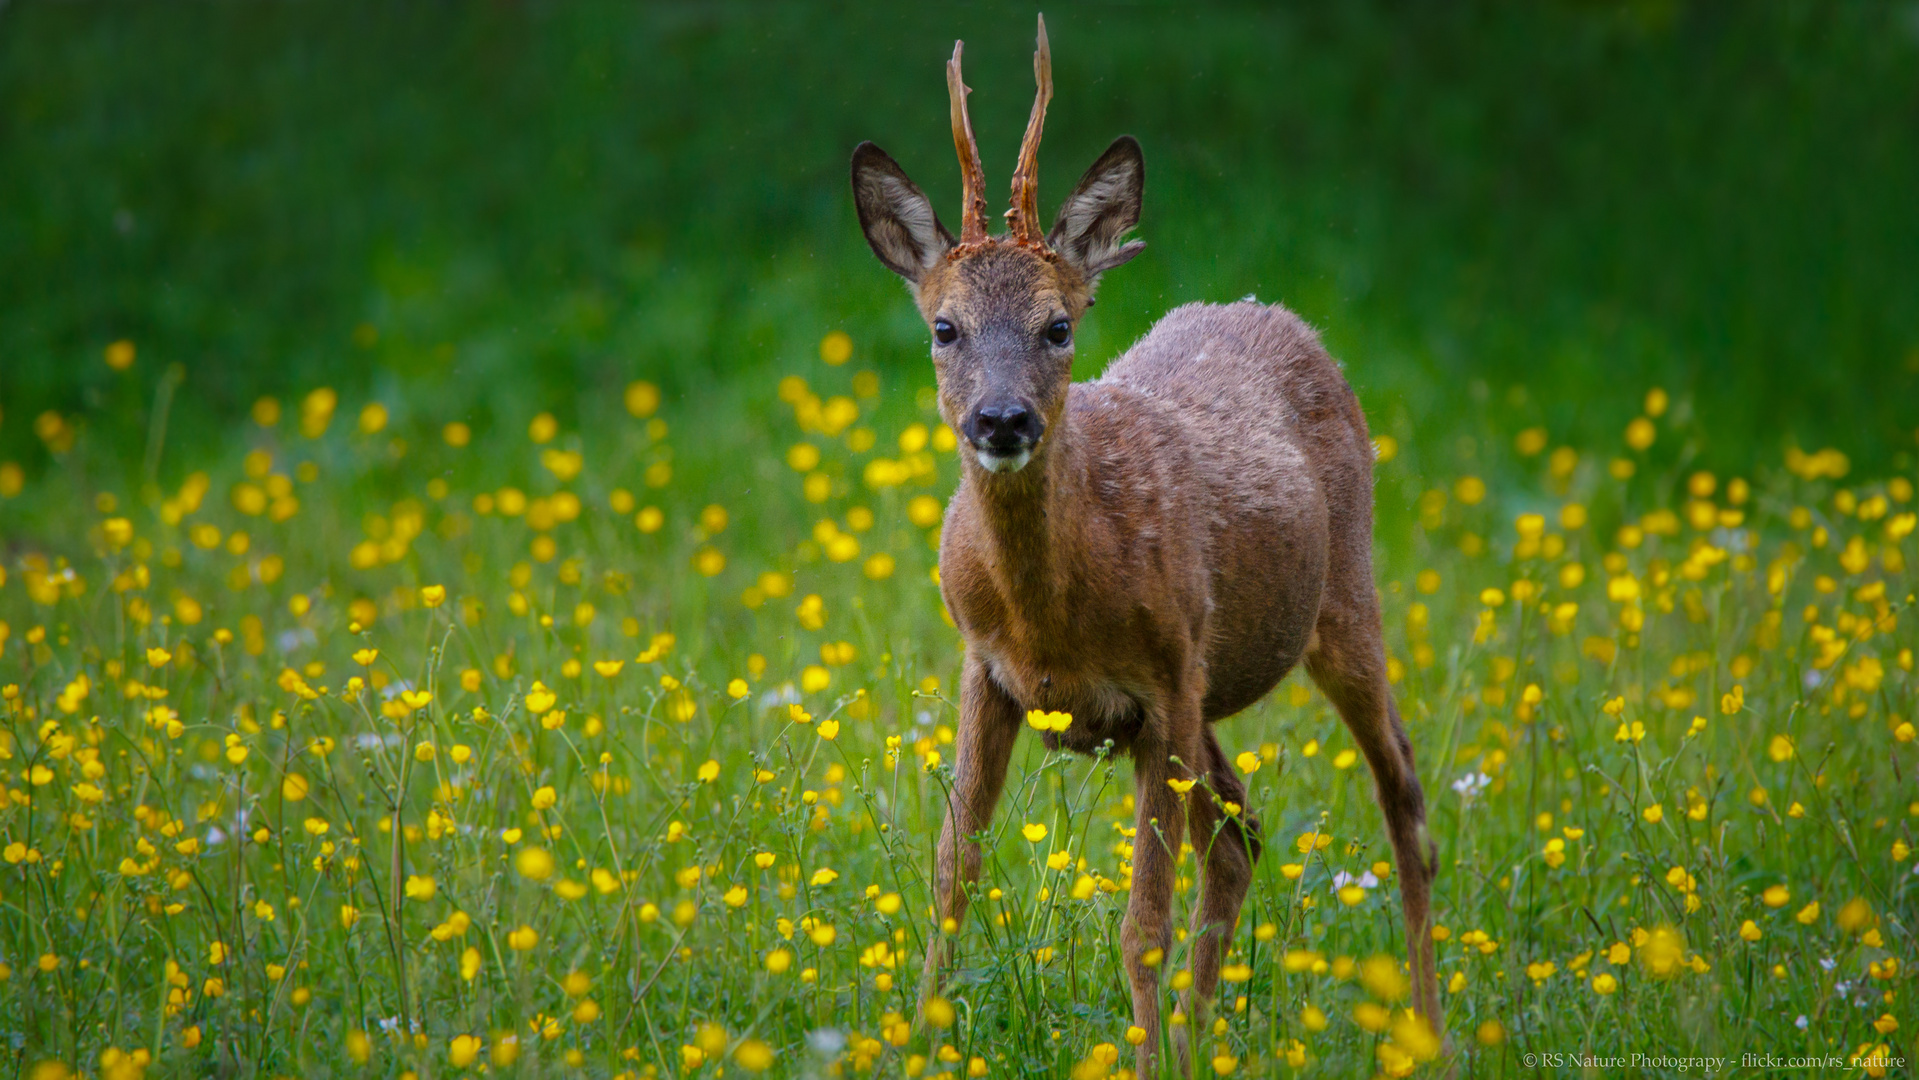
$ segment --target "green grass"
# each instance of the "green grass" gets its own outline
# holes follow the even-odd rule
[[[1028,9],[890,15],[746,9],[161,9],[23,5],[0,14],[0,205],[0,719],[0,1070],[32,1075],[462,1075],[738,1075],[764,1046],[773,1075],[1108,1075],[1131,1007],[1117,957],[1131,770],[1022,745],[992,839],[982,900],[962,931],[952,1027],[912,1024],[960,651],[932,583],[937,509],[958,479],[931,408],[923,328],[853,226],[842,165],[859,138],[878,139],[948,206],[952,179],[937,64],[961,34],[989,168],[1004,168],[1026,107]],[[1441,849],[1439,962],[1457,1075],[1530,1076],[1526,1054],[1848,1055],[1880,1044],[1912,1061],[1919,692],[1913,671],[1915,310],[1912,22],[1902,11],[1639,6],[1418,11],[1049,10],[1058,77],[1043,183],[1055,198],[1114,133],[1140,134],[1149,158],[1146,255],[1112,275],[1079,340],[1087,376],[1174,303],[1258,293],[1304,311],[1346,363],[1381,440],[1379,563],[1390,653]],[[1362,962],[1405,955],[1392,878],[1340,898],[1333,883],[1390,857],[1370,786],[1327,704],[1298,678],[1220,730],[1228,754],[1261,756],[1247,784],[1270,841],[1234,944],[1244,969],[1200,1060],[1248,1075],[1396,1073],[1405,1039],[1369,1030],[1396,991]],[[823,364],[822,336],[850,332],[851,363]],[[810,406],[839,395],[857,416],[824,424]],[[115,371],[102,350],[125,338],[137,356]]]
[[[29,548],[0,585],[7,762],[0,947],[14,1059],[102,1067],[138,1050],[169,1074],[231,1069],[326,1075],[453,1074],[464,1050],[512,1055],[526,1074],[717,1075],[766,1053],[781,1074],[985,1068],[989,1075],[1104,1075],[1130,1019],[1115,943],[1124,900],[1130,776],[1113,764],[1050,756],[1028,739],[997,819],[980,902],[963,930],[952,1028],[913,1027],[915,972],[929,933],[929,855],[948,772],[958,647],[931,584],[935,510],[956,469],[919,394],[813,359],[737,418],[660,415],[491,436],[463,449],[400,435],[349,399],[334,416],[295,406],[178,491],[67,503],[65,558]],[[1382,578],[1397,691],[1422,763],[1443,867],[1436,902],[1447,1018],[1465,1075],[1520,1074],[1525,1053],[1846,1054],[1879,1044],[1910,1055],[1914,896],[1912,483],[1841,476],[1835,455],[1796,460],[1758,484],[1693,471],[1684,459],[1698,422],[1654,394],[1628,448],[1577,449],[1533,428],[1485,449],[1499,471],[1528,478],[1489,495],[1479,476],[1414,478],[1401,451],[1379,465],[1383,489],[1424,489],[1405,540],[1417,571]],[[1319,696],[1297,681],[1222,729],[1229,755],[1259,754],[1250,799],[1271,840],[1237,936],[1223,1027],[1202,1039],[1203,1063],[1256,1075],[1289,1075],[1288,1054],[1339,1074],[1408,1065],[1403,1038],[1377,1036],[1397,980],[1355,978],[1355,961],[1404,955],[1382,828],[1346,735]],[[1337,896],[1337,873],[1387,879]]]
[[[805,356],[824,329],[854,327],[888,375],[923,378],[922,333],[859,241],[844,177],[851,146],[871,137],[894,153],[952,217],[955,187],[939,64],[963,35],[988,170],[1005,175],[1030,98],[1031,8],[819,12],[805,8],[506,7],[471,10],[205,5],[191,11],[26,3],[8,8],[0,55],[0,272],[10,299],[0,323],[0,456],[43,468],[31,417],[128,405],[132,392],[93,364],[108,341],[131,338],[155,367],[182,365],[175,448],[206,446],[258,396],[328,383],[515,432],[541,407],[583,417],[595,397],[643,375],[692,408],[736,408],[729,386]],[[1722,469],[1792,437],[1886,464],[1913,447],[1919,376],[1919,223],[1907,209],[1918,175],[1914,20],[1896,6],[1794,9],[1651,3],[1626,8],[1562,4],[1459,9],[1051,9],[1059,76],[1043,162],[1046,208],[1117,133],[1138,134],[1149,161],[1144,256],[1110,281],[1083,345],[1090,371],[1177,302],[1258,295],[1287,302],[1325,329],[1375,415],[1451,449],[1462,416],[1521,383],[1540,417],[1590,440],[1617,430],[1627,412],[1579,407],[1593,386],[1662,384],[1711,406],[1703,455]],[[362,323],[379,332],[370,348],[353,344]]]

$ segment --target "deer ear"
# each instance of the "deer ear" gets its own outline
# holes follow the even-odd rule
[[[886,153],[869,141],[857,146],[851,161],[851,180],[859,221],[868,243],[881,262],[914,285],[954,245],[954,238],[938,219],[929,199],[907,176],[901,167]]]
[[[1123,236],[1138,223],[1143,198],[1144,166],[1140,145],[1132,136],[1122,136],[1087,170],[1072,193],[1065,200],[1046,242],[1090,279],[1133,258],[1145,245],[1143,240],[1122,241]]]

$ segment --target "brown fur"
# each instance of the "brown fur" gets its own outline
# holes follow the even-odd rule
[[[1313,331],[1287,309],[1248,302],[1175,309],[1092,383],[1070,384],[1071,348],[1047,341],[1046,330],[1063,317],[1075,326],[1091,303],[1098,274],[1139,250],[1119,240],[1136,219],[1143,177],[1136,144],[1122,139],[1081,180],[1044,246],[995,240],[956,246],[899,166],[868,143],[854,157],[854,183],[868,237],[881,259],[907,277],[928,326],[949,325],[956,338],[933,347],[942,416],[962,437],[963,480],[948,508],[941,546],[942,594],[966,641],[954,785],[937,855],[936,903],[943,920],[962,921],[981,860],[976,836],[989,825],[1027,709],[1070,711],[1074,723],[1048,744],[1088,753],[1107,742],[1134,759],[1138,789],[1133,884],[1121,936],[1136,1023],[1150,1034],[1136,1055],[1139,1075],[1152,1075],[1160,1030],[1159,973],[1141,959],[1155,947],[1171,957],[1174,859],[1188,835],[1203,864],[1202,895],[1192,915],[1193,983],[1175,1041],[1187,1066],[1185,1031],[1203,1031],[1204,1011],[1262,846],[1256,820],[1225,817],[1220,802],[1246,803],[1245,791],[1209,726],[1260,700],[1300,661],[1344,719],[1371,766],[1398,867],[1418,1013],[1439,1027],[1428,910],[1434,863],[1412,751],[1390,694],[1371,556],[1373,450],[1357,399]],[[970,441],[982,408],[1018,402],[1042,421],[1024,468],[989,472]],[[927,955],[928,982],[936,983],[948,949],[943,935]],[[1203,780],[1181,797],[1167,779]]]

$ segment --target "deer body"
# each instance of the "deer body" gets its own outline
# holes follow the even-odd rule
[[[1071,386],[1066,410],[1041,459],[1009,477],[972,466],[949,507],[941,551],[943,593],[969,645],[995,683],[1024,707],[1071,712],[1075,722],[1062,736],[1048,733],[1049,745],[1089,753],[1109,738],[1126,753],[1138,738],[1164,743],[1167,731],[1144,730],[1170,654],[1190,655],[1204,676],[1201,712],[1208,723],[1235,714],[1267,694],[1304,655],[1318,613],[1327,569],[1328,487],[1352,478],[1319,473],[1312,444],[1345,444],[1349,455],[1371,453],[1351,394],[1308,328],[1286,310],[1244,303],[1225,307],[1195,305],[1170,314],[1097,382]]]
[[[1071,726],[1045,735],[1049,746],[1091,753],[1106,745],[1133,758],[1137,784],[1132,886],[1121,934],[1135,1023],[1150,1036],[1137,1048],[1139,1075],[1152,1075],[1160,1038],[1161,979],[1176,961],[1171,928],[1175,858],[1189,840],[1203,869],[1187,959],[1194,978],[1173,1041],[1189,1066],[1185,1032],[1199,1030],[1262,844],[1241,780],[1210,726],[1256,702],[1302,660],[1367,755],[1396,857],[1418,1013],[1438,1030],[1428,913],[1434,858],[1410,746],[1390,694],[1371,556],[1373,451],[1356,397],[1312,330],[1286,309],[1252,303],[1186,306],[1167,315],[1094,383],[1071,384],[1072,331],[1091,303],[1098,277],[1144,247],[1124,237],[1138,220],[1144,174],[1138,143],[1123,136],[1086,173],[1043,235],[1036,220],[1036,149],[1052,84],[1043,22],[1034,67],[1040,89],[1016,171],[1009,234],[988,236],[957,45],[947,73],[965,190],[962,234],[956,241],[897,163],[869,143],[855,151],[852,176],[862,226],[877,256],[907,280],[931,331],[941,415],[960,436],[964,476],[947,512],[941,547],[942,595],[966,642],[954,778],[935,866],[935,897],[944,930],[927,952],[928,980],[936,985],[980,867],[978,836],[989,824],[1028,710],[1070,712]]]

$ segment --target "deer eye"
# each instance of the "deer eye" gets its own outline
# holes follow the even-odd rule
[[[1071,339],[1071,325],[1067,319],[1062,318],[1054,321],[1048,328],[1045,337],[1053,346],[1065,346]]]
[[[957,328],[948,320],[941,318],[935,320],[933,326],[935,340],[940,344],[951,344],[958,336]]]

